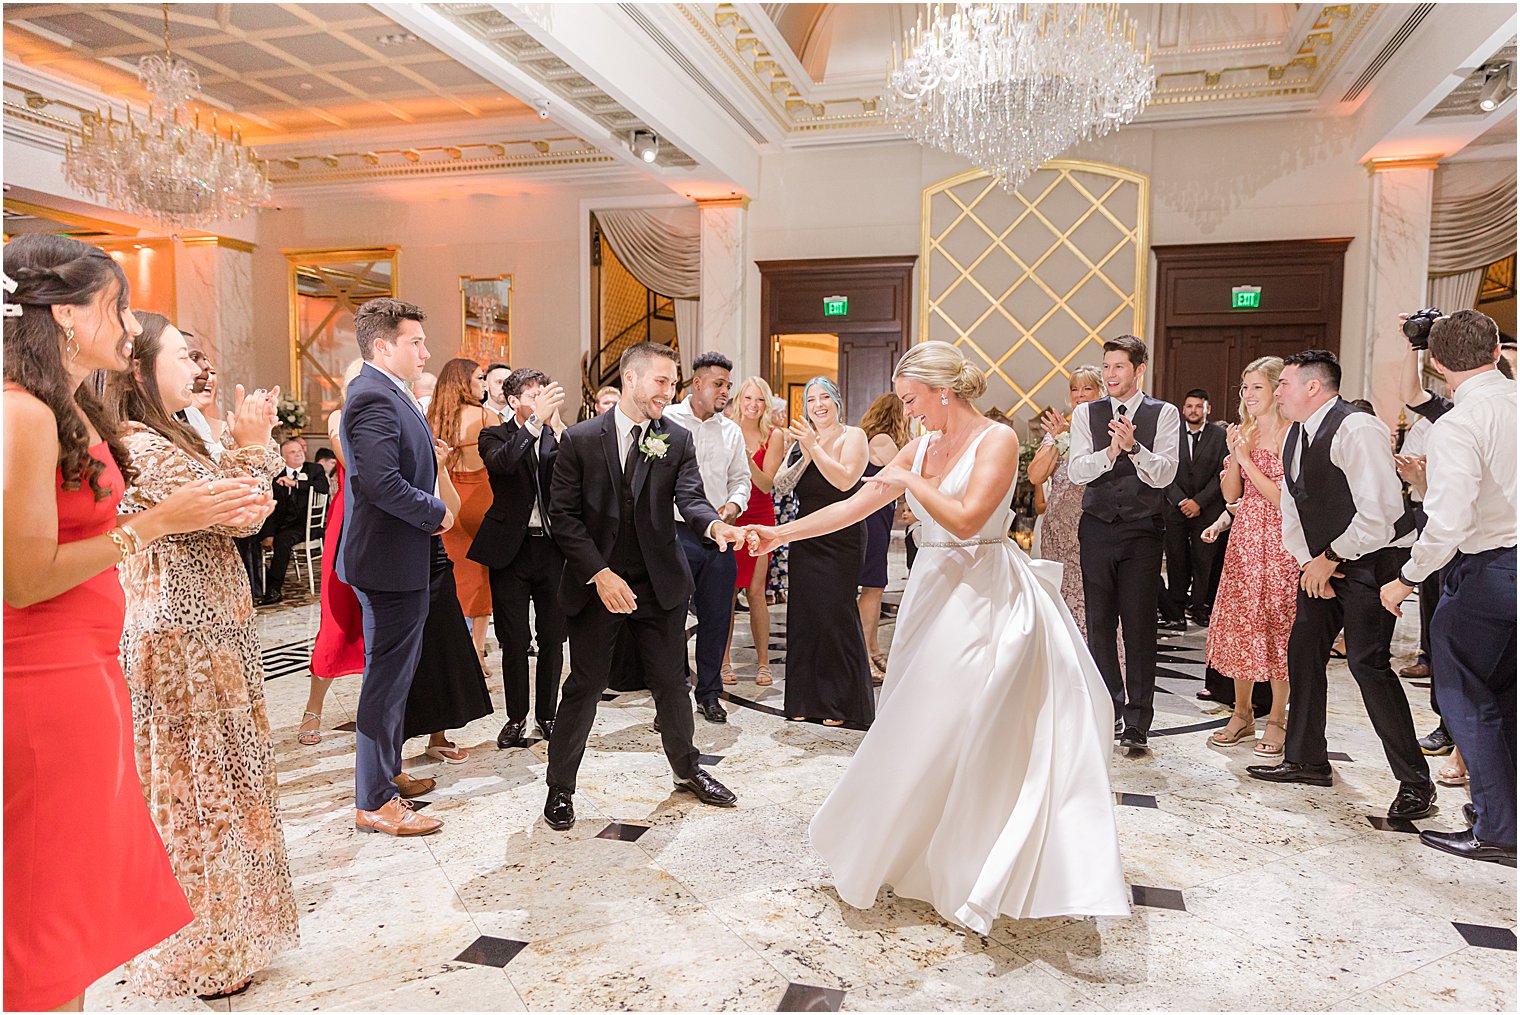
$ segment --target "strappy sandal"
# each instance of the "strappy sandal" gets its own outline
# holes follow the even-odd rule
[[[1232,714],[1230,723],[1241,722],[1246,724],[1231,733],[1229,723],[1222,729],[1210,735],[1208,742],[1215,746],[1234,746],[1248,739],[1254,739],[1256,731],[1254,718],[1248,719]]]
[[[830,727],[840,727],[844,725],[844,720],[836,719],[822,719],[820,724]]]
[[[461,764],[467,761],[469,757],[467,752],[451,742],[445,742],[444,744],[430,745],[425,749],[425,755],[448,764]]]
[[[767,663],[761,663],[757,665],[757,673],[755,683],[759,686],[770,686],[773,682],[773,676],[770,668]]]
[[[1271,727],[1278,727],[1282,732],[1283,742],[1274,743],[1266,739],[1266,731],[1253,749],[1256,756],[1273,757],[1281,756],[1284,752],[1284,746],[1287,729],[1286,724],[1269,718],[1266,722],[1269,732]]]
[[[733,685],[737,683],[737,677],[734,670],[729,662],[724,662],[720,670],[721,679],[723,684],[728,685]]]
[[[321,712],[304,711],[297,743],[308,746],[314,746],[321,743],[322,737],[320,728],[321,718]],[[318,728],[310,730],[304,728],[308,722],[314,720]]]

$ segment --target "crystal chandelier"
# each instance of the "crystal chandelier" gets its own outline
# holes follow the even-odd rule
[[[198,112],[192,115],[187,104],[200,90],[198,74],[191,66],[172,57],[169,46],[168,3],[164,3],[164,53],[144,56],[139,63],[138,78],[150,94],[147,120],[134,118],[129,106],[125,120],[115,120],[114,111],[85,118],[79,142],[69,141],[63,164],[65,179],[75,188],[91,194],[102,203],[173,227],[198,227],[222,218],[237,219],[270,200],[272,191],[261,162],[243,144],[236,128],[223,137],[214,115],[210,130],[201,130]]]
[[[967,2],[953,6],[934,4],[927,26],[921,21],[907,33],[901,51],[894,45],[883,104],[887,118],[913,140],[965,157],[998,177],[1002,187],[1012,192],[1036,169],[1077,142],[1101,137],[1129,122],[1146,106],[1155,85],[1148,44],[1139,52],[1135,23],[1114,4],[1005,3]]]

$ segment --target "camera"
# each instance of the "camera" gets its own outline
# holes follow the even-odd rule
[[[1433,323],[1444,315],[1441,310],[1434,308],[1425,308],[1407,316],[1402,325],[1402,330],[1413,349],[1424,350],[1428,348],[1428,340]]]

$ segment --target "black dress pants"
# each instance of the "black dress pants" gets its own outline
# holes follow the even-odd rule
[[[1124,726],[1148,732],[1153,720],[1157,637],[1156,605],[1159,590],[1164,527],[1160,516],[1127,522],[1106,522],[1084,512],[1079,523],[1080,562],[1084,587],[1088,645],[1113,699],[1115,716],[1122,717]],[[1118,654],[1118,636],[1121,619],[1126,653],[1127,672],[1121,675]]]
[[[685,672],[685,603],[670,611],[660,608],[654,590],[647,581],[630,582],[638,604],[633,614],[612,614],[595,594],[580,612],[567,618],[572,668],[563,688],[554,735],[550,738],[547,783],[550,788],[574,793],[577,775],[603,691],[607,688],[614,651],[620,633],[624,630],[654,699],[664,751],[677,779],[690,779],[696,774],[700,753],[693,744],[694,718]]]
[[[248,577],[252,599],[262,598],[264,591],[261,538],[256,536],[236,537],[234,541]]]
[[[1166,587],[1160,602],[1162,615],[1169,621],[1183,620],[1188,613],[1207,616],[1212,607],[1211,580],[1217,544],[1205,543],[1200,536],[1215,518],[1205,519],[1202,515],[1189,519],[1178,510],[1169,508],[1165,520]]]
[[[276,530],[273,534],[274,543],[269,568],[264,581],[265,593],[273,595],[282,593],[284,581],[288,569],[293,547],[304,538],[304,529],[295,529],[288,528]]]
[[[1300,588],[1288,649],[1290,690],[1288,727],[1284,761],[1313,766],[1328,765],[1326,736],[1327,668],[1333,641],[1344,627],[1348,666],[1359,687],[1371,723],[1382,743],[1387,761],[1395,777],[1405,786],[1429,787],[1431,782],[1427,763],[1418,746],[1408,701],[1391,664],[1390,645],[1396,618],[1382,607],[1379,596],[1382,585],[1396,577],[1409,551],[1389,547],[1338,567],[1345,577],[1332,579],[1333,599],[1312,598]]]
[[[555,719],[566,634],[565,616],[556,596],[565,562],[555,543],[545,535],[531,533],[525,537],[516,555],[506,567],[489,569],[495,627],[502,646],[503,681],[509,722],[525,722],[529,708],[529,651],[532,642],[528,604],[532,603],[538,649],[534,701],[535,719],[541,724]]]
[[[684,527],[679,527],[677,536],[693,576],[694,588],[690,607],[697,620],[695,655],[696,663],[695,697],[698,704],[716,700],[722,692],[721,667],[731,632],[737,564],[733,550],[720,550],[715,545],[705,544]]]

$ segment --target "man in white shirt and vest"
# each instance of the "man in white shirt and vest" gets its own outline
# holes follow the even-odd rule
[[[1455,405],[1431,427],[1426,443],[1426,525],[1398,577],[1382,586],[1381,601],[1390,613],[1401,616],[1400,605],[1420,582],[1452,561],[1431,624],[1432,671],[1442,716],[1468,767],[1472,803],[1463,807],[1472,828],[1458,832],[1422,831],[1423,843],[1465,858],[1516,864],[1516,385],[1498,372],[1499,332],[1492,318],[1470,309],[1436,320],[1429,338],[1432,365],[1445,377]]]
[[[1408,701],[1389,662],[1394,618],[1378,607],[1378,591],[1384,583],[1396,575],[1413,540],[1413,516],[1405,510],[1387,426],[1339,396],[1341,368],[1333,352],[1308,350],[1286,357],[1276,396],[1283,415],[1293,422],[1284,439],[1281,509],[1284,548],[1298,559],[1302,572],[1288,654],[1290,688],[1289,725],[1281,764],[1247,767],[1247,774],[1262,780],[1328,786],[1333,782],[1325,738],[1328,659],[1336,633],[1345,628],[1348,665],[1400,789],[1388,812],[1389,819],[1411,820],[1428,816],[1435,810],[1435,791],[1425,759],[1418,746]]]
[[[1177,407],[1142,393],[1148,349],[1138,337],[1126,335],[1104,342],[1103,376],[1109,397],[1077,406],[1071,417],[1068,476],[1072,483],[1086,486],[1079,529],[1080,560],[1085,597],[1089,648],[1113,699],[1116,722],[1115,735],[1128,752],[1146,751],[1154,710],[1158,596],[1160,591],[1166,490],[1176,477],[1181,423]],[[1126,652],[1126,672],[1120,673],[1117,641],[1121,619]]]
[[[666,408],[664,418],[691,432],[707,499],[725,523],[733,523],[748,505],[751,485],[745,441],[740,425],[723,413],[730,397],[732,362],[720,353],[708,352],[696,357],[687,398]],[[695,697],[698,711],[708,722],[726,723],[726,712],[718,699],[722,691],[721,667],[731,632],[737,565],[734,552],[705,543],[683,525],[676,531],[693,577],[692,607],[697,619]]]

